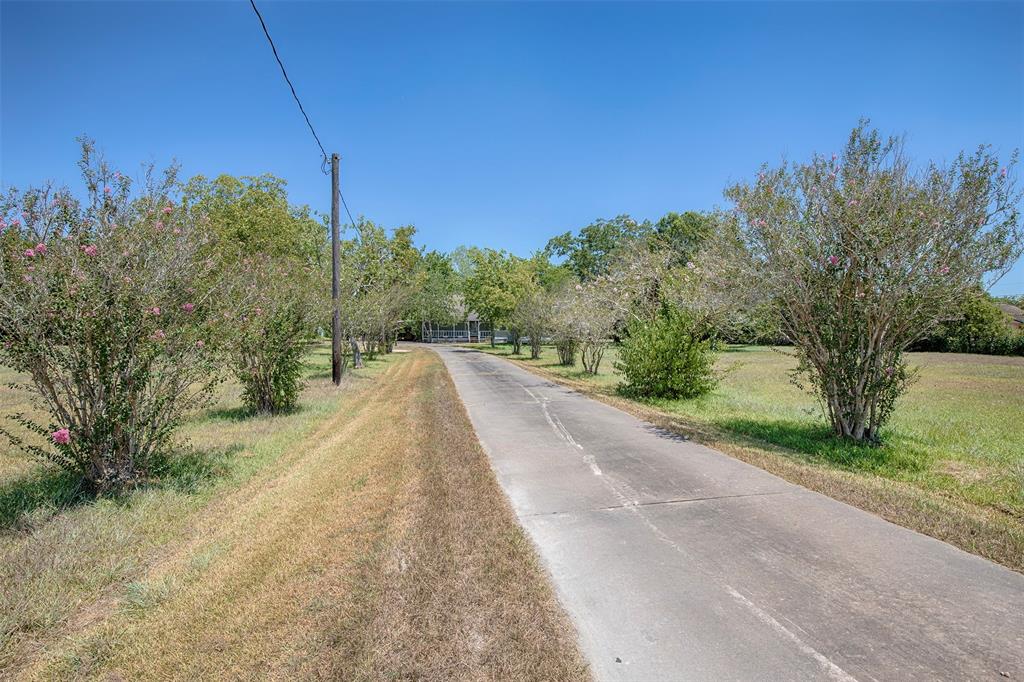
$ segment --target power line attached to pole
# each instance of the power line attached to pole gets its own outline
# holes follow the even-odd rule
[[[330,155],[332,187],[331,208],[332,291],[332,378],[335,385],[340,385],[342,369],[342,347],[340,317],[340,209],[343,205],[354,230],[356,225],[340,190],[340,156],[335,153]],[[322,154],[321,171],[327,172],[325,167],[328,160],[328,155],[317,134],[300,100],[270,35],[265,22],[254,1],[250,0],[250,4],[258,19],[283,76],[300,111]]]

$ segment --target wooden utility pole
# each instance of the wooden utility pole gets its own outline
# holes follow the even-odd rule
[[[331,160],[332,194],[331,209],[332,280],[332,378],[335,385],[340,385],[342,365],[342,347],[340,313],[340,261],[339,225],[340,197],[339,168],[340,159],[338,153],[332,153]]]

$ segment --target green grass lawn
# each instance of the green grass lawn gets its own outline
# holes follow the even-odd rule
[[[919,379],[899,402],[893,418],[883,432],[884,444],[879,447],[856,446],[838,441],[831,434],[813,396],[796,388],[788,378],[796,363],[789,350],[735,345],[719,355],[717,366],[724,376],[713,394],[696,399],[643,401],[647,406],[729,437],[768,443],[807,463],[895,480],[1024,520],[1024,358],[955,354],[909,353],[910,364],[920,367]],[[598,394],[613,394],[619,379],[613,367],[617,349],[609,348],[597,377],[585,374],[580,367],[560,367],[554,349],[545,347],[540,360],[530,360],[528,347],[517,359],[555,376],[579,382]],[[511,348],[480,346],[480,350],[510,356]]]

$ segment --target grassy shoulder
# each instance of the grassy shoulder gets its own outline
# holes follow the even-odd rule
[[[615,349],[610,347],[598,376],[585,375],[581,367],[560,367],[554,349],[545,347],[539,361],[512,355],[510,347],[478,345],[481,351],[502,355],[535,372],[721,450],[805,486],[1024,572],[1024,452],[1020,445],[1021,425],[1024,421],[1024,358],[934,353],[910,354],[910,362],[920,368],[919,380],[901,401],[892,421],[883,432],[885,444],[877,448],[842,443],[832,437],[812,396],[790,384],[789,373],[796,363],[786,349],[734,346],[719,356],[722,383],[711,395],[691,400],[631,400],[616,393]]]
[[[587,674],[572,631],[492,474],[443,366],[434,354],[422,351],[388,356],[355,376],[340,392],[329,385],[329,352],[317,349],[300,412],[275,418],[250,418],[239,408],[237,387],[226,386],[217,405],[187,425],[188,437],[213,466],[201,475],[191,474],[115,499],[19,511],[0,535],[1,677],[29,678],[180,679],[204,678],[479,679],[517,678],[584,679]],[[20,471],[4,475],[5,490],[42,474],[19,465]]]

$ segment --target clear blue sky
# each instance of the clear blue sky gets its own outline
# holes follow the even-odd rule
[[[1003,156],[1024,145],[1024,3],[868,3],[588,4],[263,2],[259,4],[296,87],[328,150],[343,153],[343,188],[351,209],[390,226],[414,222],[425,245],[445,251],[464,243],[506,248],[523,255],[543,246],[551,235],[624,212],[653,219],[667,211],[713,208],[727,183],[752,176],[761,162],[836,150],[861,115],[888,132],[908,133],[908,151],[918,159],[948,159],[962,149],[990,142]],[[139,161],[179,159],[186,174],[276,174],[289,180],[292,200],[329,210],[329,182],[319,171],[319,152],[293,103],[248,2],[4,3],[0,7],[1,77],[0,183],[22,185],[44,179],[74,181],[75,136],[87,132],[121,168],[135,169]],[[1024,263],[995,288],[997,292],[1024,292]]]

